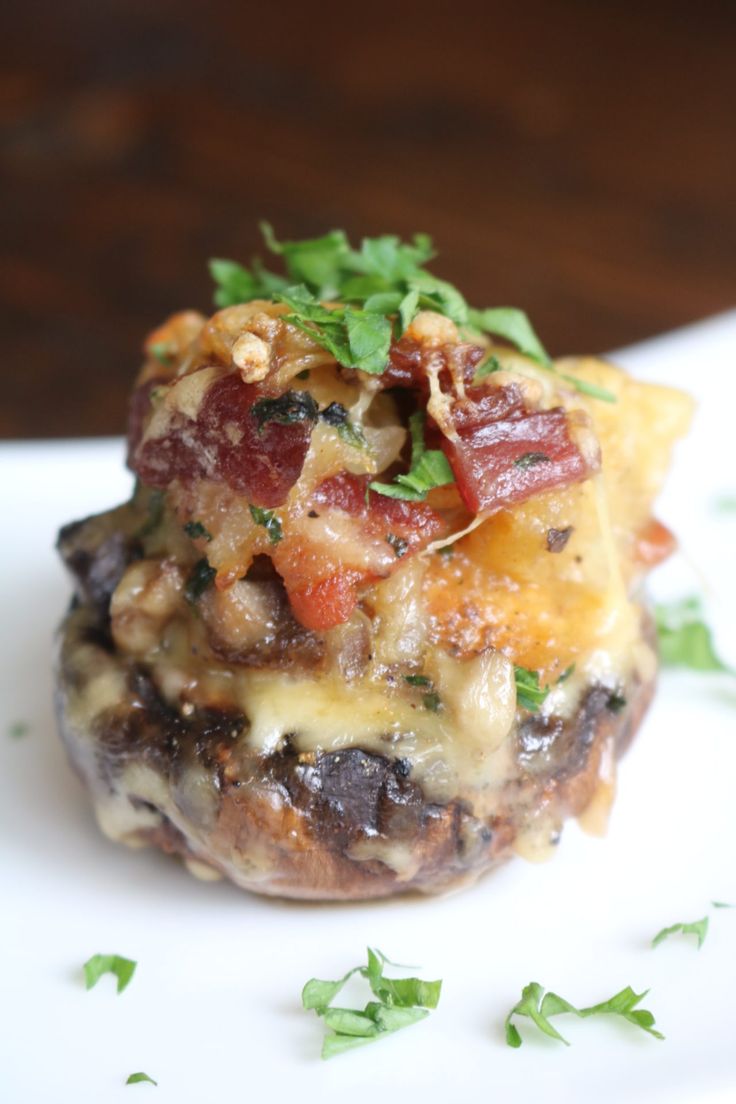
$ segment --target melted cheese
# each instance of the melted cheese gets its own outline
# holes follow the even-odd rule
[[[239,667],[203,668],[184,659],[190,643],[169,632],[161,655],[152,665],[153,679],[164,697],[179,708],[183,699],[192,707],[240,708],[249,720],[249,728],[240,739],[265,757],[283,748],[286,736],[300,753],[331,752],[355,746],[394,758],[406,758],[411,764],[412,777],[422,784],[430,800],[447,801],[460,794],[472,795],[477,808],[492,804],[514,768],[513,738],[516,705],[512,665],[501,654],[490,654],[460,663],[430,648],[425,652],[426,671],[441,702],[437,713],[424,706],[426,687],[408,685],[403,675],[374,663],[360,676],[346,682],[337,669],[330,674],[298,675],[279,670]],[[205,824],[211,795],[207,780],[185,776],[177,790],[178,808],[191,810],[194,821]],[[80,718],[85,725],[125,695],[122,680],[103,696],[98,693],[99,677],[92,679],[79,699],[86,703]]]
[[[605,835],[609,817],[616,793],[617,764],[614,740],[609,740],[603,748],[596,787],[592,798],[588,805],[578,817],[578,822],[583,830],[590,835],[601,837]]]
[[[191,420],[196,420],[204,398],[211,384],[223,375],[222,369],[215,367],[205,367],[178,380],[165,396],[164,404],[168,410],[181,413]],[[152,427],[148,433],[149,437],[160,436]]]
[[[642,384],[609,365],[593,360],[560,362],[559,369],[613,391],[618,402],[610,404],[580,395],[553,373],[504,359],[508,374],[524,371],[546,387],[545,402],[564,405],[575,418],[583,411],[591,421],[602,452],[602,472],[583,483],[545,493],[481,521],[477,519],[455,538],[452,558],[427,555],[425,590],[434,642],[463,657],[491,646],[503,650],[522,666],[537,670],[552,684],[564,670],[574,663],[578,680],[548,699],[550,708],[568,710],[572,687],[581,690],[584,679],[623,684],[634,669],[649,677],[654,659],[649,648],[641,643],[641,611],[629,593],[642,568],[636,562],[636,534],[650,519],[652,502],[664,475],[675,438],[685,431],[692,405],[688,397],[670,389]],[[547,551],[549,530],[570,530],[569,540],[560,553]]]
[[[427,636],[427,618],[422,596],[422,582],[425,566],[421,558],[415,557],[410,559],[392,576],[375,587],[372,597],[373,616],[373,654],[376,665],[380,668],[402,663],[421,663]]]

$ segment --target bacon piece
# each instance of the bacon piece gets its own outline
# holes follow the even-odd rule
[[[384,387],[396,387],[407,388],[420,387],[425,382],[422,364],[422,346],[415,340],[405,337],[396,342],[392,342],[389,353],[389,360],[387,368],[379,378]]]
[[[303,625],[313,630],[324,631],[348,620],[358,600],[360,588],[368,583],[390,575],[406,556],[416,552],[448,531],[448,526],[427,503],[394,500],[369,491],[366,503],[367,478],[343,472],[324,481],[315,489],[310,500],[316,535],[310,540],[307,520],[293,536],[288,536],[272,550],[273,562],[284,582],[294,614]],[[331,541],[325,541],[323,523],[336,535]]]
[[[407,542],[407,552],[417,552],[445,530],[445,524],[433,508],[426,503],[395,499],[370,491],[366,500],[367,477],[341,472],[318,485],[312,496],[312,503],[315,508],[326,507],[339,509],[353,517],[361,519],[366,536],[379,536],[383,541],[387,532],[399,537]]]
[[[301,473],[311,434],[311,423],[306,421],[285,425],[270,421],[260,428],[252,412],[253,405],[266,394],[259,385],[244,383],[239,375],[229,374],[218,379],[209,387],[194,420],[177,413],[170,429],[162,436],[143,440],[133,455],[131,466],[147,485],[164,490],[174,478],[188,484],[199,477],[224,484],[256,505],[271,508],[281,505]]]
[[[485,355],[485,350],[480,346],[469,344],[461,344],[450,346],[427,346],[409,337],[405,336],[390,346],[388,366],[382,375],[377,378],[383,388],[428,389],[428,381],[424,361],[427,356],[440,357],[445,364],[440,373],[440,381],[444,390],[449,390],[452,384],[452,378],[447,364],[448,356],[447,348],[452,348],[455,359],[462,367],[464,381],[470,384],[477,366]]]
[[[456,477],[459,492],[466,506],[474,513],[489,513],[547,490],[583,480],[599,467],[585,458],[570,434],[568,414],[562,407],[543,411],[531,411],[525,406],[520,388],[513,384],[491,390],[473,388],[468,390],[466,402],[456,402],[452,409],[452,416],[458,439],[443,438],[441,444]]]

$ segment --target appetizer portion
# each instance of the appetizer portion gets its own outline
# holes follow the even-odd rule
[[[306,242],[278,242],[266,226],[266,243],[284,262],[286,275],[224,261],[211,262],[219,310],[210,319],[192,310],[173,316],[150,336],[129,409],[129,463],[138,480],[130,503],[62,529],[58,547],[75,580],[76,595],[60,632],[58,683],[59,722],[72,760],[90,790],[102,830],[129,845],[152,843],[182,856],[191,870],[267,894],[318,899],[376,897],[409,890],[436,891],[472,879],[515,852],[537,859],[553,850],[566,816],[580,815],[600,830],[615,789],[615,763],[637,726],[653,691],[657,660],[641,589],[646,572],[670,553],[674,537],[651,514],[676,438],[687,430],[691,401],[679,392],[633,380],[610,364],[588,358],[551,362],[523,312],[509,308],[472,309],[455,288],[429,273],[430,239],[367,238],[356,252],[340,231]]]

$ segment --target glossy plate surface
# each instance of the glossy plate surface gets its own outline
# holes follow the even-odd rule
[[[569,823],[554,861],[535,867],[518,860],[471,889],[450,897],[356,906],[289,905],[251,897],[223,883],[201,884],[161,854],[129,851],[103,839],[57,739],[51,707],[50,644],[70,589],[52,548],[58,525],[121,501],[130,490],[119,441],[0,445],[0,514],[4,523],[0,665],[0,945],[3,962],[0,1098],[8,1104],[102,1104],[144,1098],[164,1102],[334,1100],[355,1104],[405,1097],[428,1104],[451,1099],[563,1102],[703,1104],[736,1100],[733,994],[736,989],[736,910],[710,910],[712,899],[736,903],[736,679],[665,673],[655,705],[620,770],[618,795],[606,840],[591,838]],[[736,508],[717,510],[716,499],[736,495],[736,312],[622,352],[615,358],[639,376],[694,389],[700,404],[692,435],[681,447],[658,512],[680,535],[684,551],[655,577],[653,589],[662,598],[705,592],[721,652],[736,666]],[[440,1007],[425,1022],[324,1064],[318,1059],[323,1025],[299,1008],[300,986],[312,975],[335,979],[361,960],[368,942],[398,961],[422,964],[421,977],[445,979]],[[583,1007],[607,998],[626,985],[651,991],[645,1001],[667,1038],[660,1043],[624,1022],[558,1019],[569,1048],[537,1035],[528,1020],[520,1023],[525,1045],[516,1052],[503,1043],[503,1017],[532,979]],[[129,988],[118,997],[110,977],[85,993],[79,967],[95,952],[120,953],[140,963]],[[652,951],[648,942],[666,924],[697,919],[711,912],[710,933],[700,953],[690,939],[674,938]],[[123,1086],[127,1075],[144,1070],[160,1084]],[[28,726],[24,736],[10,734],[17,721]]]

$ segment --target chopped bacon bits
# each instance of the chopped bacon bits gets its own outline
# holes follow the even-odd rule
[[[252,412],[253,405],[264,396],[263,388],[243,382],[239,375],[231,374],[220,377],[208,389],[194,419],[176,413],[165,435],[142,440],[133,454],[131,465],[145,484],[164,489],[174,478],[186,483],[202,477],[224,484],[256,505],[269,508],[282,505],[301,472],[309,445],[311,425],[303,422],[287,425],[270,422],[260,428]]]
[[[384,543],[386,531],[408,542],[408,551],[416,552],[444,533],[447,527],[436,511],[426,503],[393,499],[369,490],[366,500],[367,477],[342,472],[322,482],[316,489],[312,497],[312,502],[321,508],[327,506],[341,510],[353,517],[361,519],[366,535],[379,536]]]
[[[330,543],[324,540],[325,529],[318,530],[322,539],[309,540],[308,530],[287,538],[273,551],[274,563],[284,582],[294,614],[305,627],[323,632],[348,620],[359,598],[360,587],[391,574],[400,562],[393,546],[386,539],[387,532],[403,546],[402,557],[422,549],[434,539],[447,533],[449,527],[427,503],[393,500],[369,491],[366,502],[367,478],[343,472],[322,482],[313,493],[310,503],[317,507],[317,519],[343,537]],[[306,516],[311,518],[316,511],[310,510]]]
[[[417,341],[404,337],[397,342],[393,342],[390,348],[388,365],[380,380],[384,387],[399,387],[406,388],[419,387],[423,384],[422,347]]]
[[[455,364],[460,366],[464,380],[468,384],[472,381],[476,368],[485,355],[485,350],[480,346],[468,343],[456,344],[449,346],[427,346],[408,336],[404,336],[398,341],[391,344],[388,367],[379,379],[384,388],[398,387],[408,389],[413,388],[424,389],[428,388],[428,381],[425,365],[426,357],[441,357],[445,365],[440,374],[440,380],[444,390],[449,390],[453,381],[448,365],[448,350],[452,348],[452,356]]]
[[[389,407],[404,421],[417,407],[426,409],[426,448],[443,450],[457,480],[450,499],[435,498],[435,505],[378,494],[368,489],[370,475],[338,471],[319,482],[320,449],[310,456],[309,481],[295,497],[288,494],[301,476],[319,409],[330,425],[333,408],[345,412],[345,374],[337,372],[338,399],[334,399],[325,370],[311,389],[291,393],[261,374],[266,365],[266,340],[249,332],[229,336],[227,365],[199,344],[200,363],[177,375],[176,363],[157,365],[133,394],[129,425],[130,465],[145,485],[191,498],[198,508],[185,507],[183,520],[204,517],[213,539],[209,551],[219,594],[242,578],[255,553],[266,554],[281,577],[296,618],[309,630],[326,631],[348,620],[366,587],[400,569],[407,559],[457,528],[458,515],[489,513],[549,489],[586,478],[596,466],[595,447],[584,457],[581,434],[573,438],[570,419],[564,409],[538,410],[522,384],[502,380],[476,387],[472,380],[487,351],[480,345],[447,339],[451,327],[430,318],[419,334],[409,332],[391,345],[387,370],[370,385],[405,391]],[[278,508],[278,541],[265,542],[263,527],[254,526],[255,512]],[[335,451],[324,453],[324,476],[345,462]],[[569,533],[549,531],[548,549],[559,552]],[[357,373],[352,374],[357,394],[370,396]],[[200,504],[196,498],[203,485],[212,491]]]
[[[489,513],[547,490],[583,480],[595,470],[570,435],[567,412],[562,408],[543,411],[531,411],[525,406],[520,388],[514,384],[492,389],[470,388],[465,400],[454,403],[452,413],[457,439],[442,438],[442,447],[455,474],[459,492],[466,506],[474,513]],[[544,463],[526,463],[523,459],[532,455],[544,455]]]

